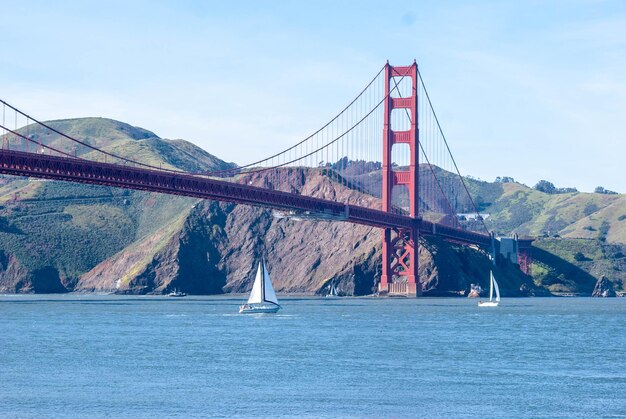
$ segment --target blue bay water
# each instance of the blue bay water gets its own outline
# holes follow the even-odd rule
[[[0,296],[0,417],[11,417],[387,417],[626,417],[626,299],[558,298],[506,299],[498,309],[477,308],[475,300],[457,299],[281,298],[284,309],[277,315],[237,315],[237,306],[243,300],[230,297],[193,297],[179,298],[76,295],[49,296]]]

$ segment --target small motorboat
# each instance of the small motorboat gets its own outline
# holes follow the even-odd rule
[[[168,296],[171,297],[183,297],[187,296],[187,294],[178,290],[179,289],[175,289],[169,293]]]

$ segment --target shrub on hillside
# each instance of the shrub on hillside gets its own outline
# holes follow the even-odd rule
[[[606,237],[610,228],[610,224],[606,221],[603,221],[599,229],[599,233],[598,236],[599,240],[603,242],[606,241]]]
[[[554,184],[548,181],[544,180],[540,180],[534,187],[535,190],[549,194],[553,194],[574,193],[579,191],[575,188],[571,187],[566,187],[556,188]]]
[[[506,176],[500,177],[499,175],[495,180],[496,183],[515,183],[515,182],[514,178]]]
[[[577,261],[582,262],[580,261],[585,261],[590,260],[581,252],[577,252],[576,254],[575,252],[574,259]]]
[[[599,186],[595,188],[594,193],[602,194],[613,195],[617,194],[617,192],[606,189],[604,187],[600,186]]]

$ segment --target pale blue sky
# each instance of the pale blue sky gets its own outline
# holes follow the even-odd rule
[[[626,1],[424,1],[402,2],[374,1],[218,1],[0,1],[0,41],[0,97],[42,119],[100,116],[117,119],[152,130],[164,138],[185,138],[224,159],[242,164],[294,143],[324,123],[358,93],[388,58],[392,64],[406,65],[416,58],[451,146],[462,172],[487,180],[506,175],[533,186],[540,178],[588,191],[599,185],[626,193]]]

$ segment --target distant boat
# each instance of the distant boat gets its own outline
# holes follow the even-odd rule
[[[329,293],[325,296],[328,297],[337,297],[338,295],[337,289],[336,288],[333,282],[331,285],[331,287]]]
[[[175,289],[169,293],[168,296],[171,297],[183,297],[187,296],[187,294],[178,290],[179,289]]]
[[[478,304],[479,307],[497,307],[500,301],[500,297],[499,288],[497,283],[494,277],[492,272],[490,270],[490,297],[488,302],[479,301]],[[495,301],[493,299],[493,294],[494,288],[496,296]]]
[[[259,264],[254,284],[247,303],[240,306],[239,313],[245,314],[264,313],[276,313],[281,307],[278,302],[275,292],[272,286],[271,280],[263,259]]]

